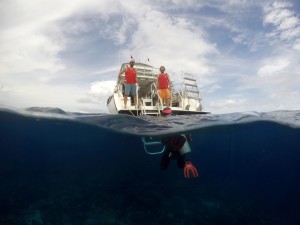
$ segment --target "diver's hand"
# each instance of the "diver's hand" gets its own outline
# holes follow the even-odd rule
[[[185,163],[184,170],[184,174],[185,178],[194,178],[198,177],[198,172],[197,170],[192,163],[193,162],[188,161]]]

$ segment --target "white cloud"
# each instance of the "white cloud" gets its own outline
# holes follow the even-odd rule
[[[138,24],[135,31],[129,48],[122,51],[122,56],[125,56],[124,60],[128,60],[128,57],[133,54],[136,58],[140,58],[142,62],[150,56],[150,61],[157,67],[164,64],[169,71],[180,73],[181,71],[190,72],[195,72],[205,74],[212,72],[212,68],[210,68],[205,59],[205,56],[218,53],[214,44],[207,42],[203,36],[203,31],[198,27],[196,27],[186,19],[178,16],[174,17],[168,16],[162,12],[154,10],[144,11],[140,10],[137,14],[137,22]]]
[[[113,73],[117,74],[117,72],[118,72],[120,68],[118,67],[111,67],[107,68],[102,68],[93,72],[92,75],[100,75],[109,73]]]
[[[205,88],[205,92],[208,94],[215,92],[217,90],[222,89],[222,87],[218,84],[214,84],[210,85],[210,86]]]
[[[293,47],[295,50],[300,51],[300,39],[298,39],[295,43]]]
[[[280,1],[273,1],[272,3],[272,7],[276,9],[280,9],[279,10],[289,7],[292,7],[292,4],[290,2],[286,1],[278,0]]]
[[[126,23],[123,19],[123,25],[122,23],[120,27],[120,25],[116,23],[111,25],[112,26],[107,26],[102,32],[101,30],[102,35],[107,37],[108,35],[116,44],[120,45],[124,44],[126,41],[127,35],[126,37],[126,32],[130,26],[131,25],[130,20],[131,22],[130,17]]]
[[[103,112],[101,113],[107,112],[106,105],[108,97],[112,94],[116,83],[117,82],[113,80],[110,80],[106,81],[96,81],[91,84],[89,90],[83,95],[79,98],[78,97],[77,101],[80,105],[80,107],[79,107],[82,111],[91,112]]]
[[[299,24],[299,20],[298,18],[294,16],[291,16],[283,20],[281,24],[279,25],[279,29],[282,30],[292,29],[298,26]]]
[[[1,40],[2,40],[0,47],[2,53],[0,59],[1,72],[5,74],[8,73],[15,73],[28,72],[37,69],[43,69],[47,70],[51,72],[56,72],[64,68],[60,61],[56,56],[62,47],[61,45],[50,40],[49,38],[42,34],[36,33],[30,31],[23,27],[24,30],[11,30],[2,34]]]
[[[216,112],[228,113],[233,112],[238,112],[245,111],[245,107],[244,109],[245,104],[247,104],[247,100],[241,97],[232,97],[234,98],[229,98],[221,100],[216,101],[209,103],[209,108],[213,113]]]
[[[275,27],[275,31],[273,31],[267,36],[283,41],[290,40],[299,37],[300,33],[300,21],[296,13],[291,9],[292,5],[288,2],[279,1],[275,1],[273,4],[265,6],[264,9],[265,12],[264,21],[263,21],[265,25],[271,24]]]
[[[114,88],[116,84],[116,81],[108,80],[110,81],[99,81],[92,83],[92,84],[88,93],[89,95],[99,97],[103,97],[103,96],[107,97],[113,93]]]
[[[29,0],[27,1],[15,1],[13,0],[4,2],[0,13],[2,22],[0,33],[0,49],[1,53],[0,60],[0,64],[1,72],[6,73],[17,73],[26,72],[37,69],[44,69],[54,73],[66,67],[58,54],[65,49],[67,41],[63,35],[64,29],[68,29],[67,32],[79,32],[87,29],[86,24],[81,22],[73,23],[67,27],[61,27],[60,21],[67,18],[92,11],[97,12],[114,12],[116,9],[110,6],[115,2],[108,2],[92,0],[82,1],[83,0],[65,1],[56,0],[50,1]]]
[[[265,63],[260,69],[259,67],[258,74],[260,76],[271,76],[275,75],[279,72],[287,68],[290,64],[289,60],[283,59],[278,59]]]
[[[10,86],[6,92],[2,92],[0,96],[0,102],[5,105],[20,108],[24,108],[32,106],[51,107],[59,107],[63,109],[72,111],[78,104],[75,99],[79,98],[85,94],[80,87],[77,87],[72,85],[56,86],[52,86],[36,83],[28,83],[22,85]]]

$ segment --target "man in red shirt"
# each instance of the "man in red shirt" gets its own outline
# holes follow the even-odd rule
[[[162,66],[160,68],[160,74],[158,75],[157,82],[157,87],[159,94],[159,95],[163,102],[164,105],[165,103],[168,108],[170,105],[170,92],[169,88],[171,87],[171,81],[169,76],[166,72],[165,74],[165,68],[166,67]]]
[[[132,58],[130,61],[130,67],[127,66],[127,67],[120,71],[119,76],[121,79],[121,75],[125,72],[124,86],[125,86],[124,99],[124,107],[126,110],[127,104],[127,97],[129,96],[133,96],[134,100],[134,105],[137,106],[137,98],[136,94],[137,84],[137,72],[135,67],[134,69],[135,60]]]

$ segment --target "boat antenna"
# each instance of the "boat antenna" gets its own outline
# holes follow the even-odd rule
[[[146,65],[147,62],[150,63],[150,60],[148,56],[147,57],[147,58],[145,62]]]
[[[120,63],[120,49],[118,52],[118,58],[117,65],[121,64]],[[118,68],[116,65],[117,71],[117,75],[119,73]],[[119,79],[119,77],[117,82],[118,84]]]
[[[120,63],[120,50],[118,53],[118,58],[117,65],[121,64]]]

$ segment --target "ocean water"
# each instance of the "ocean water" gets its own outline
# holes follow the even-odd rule
[[[300,149],[300,111],[279,111],[264,113],[253,112],[216,115],[212,114],[202,115],[159,117],[137,117],[120,115],[67,113],[59,109],[43,108],[32,108],[25,110],[0,109],[0,225],[129,225],[133,224],[144,225],[168,224],[177,225],[225,225],[229,224],[240,225],[300,225]],[[160,169],[160,161],[162,154],[146,154],[142,140],[142,136],[152,140],[179,133],[192,135],[190,146],[192,150],[187,156],[198,169],[199,177],[194,179],[185,179],[182,171],[173,161],[165,172]]]

